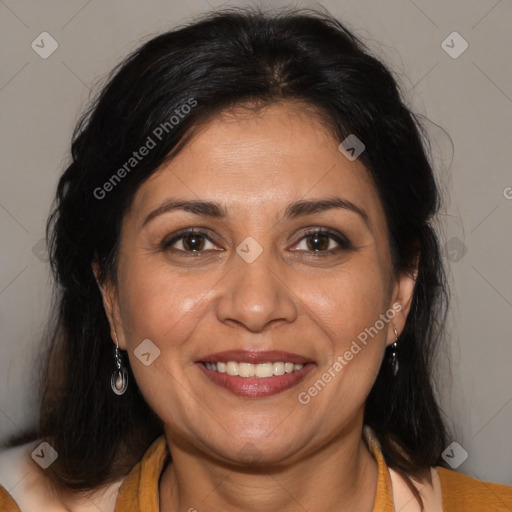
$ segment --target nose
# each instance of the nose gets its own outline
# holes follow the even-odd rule
[[[236,254],[234,266],[223,281],[224,287],[217,303],[217,318],[224,323],[241,325],[251,332],[260,332],[266,329],[270,324],[287,323],[293,322],[297,317],[297,309],[293,293],[286,282],[284,273],[271,265],[272,256],[264,251],[253,263],[248,263]]]

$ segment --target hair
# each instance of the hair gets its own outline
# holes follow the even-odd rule
[[[444,332],[448,293],[438,239],[432,223],[441,203],[429,154],[428,139],[418,117],[407,108],[392,72],[352,32],[325,11],[297,10],[266,13],[256,9],[232,9],[211,13],[187,25],[156,36],[140,46],[113,70],[104,87],[80,120],[73,135],[70,162],[60,178],[47,227],[47,244],[56,285],[46,337],[46,362],[42,380],[40,419],[35,436],[49,440],[60,456],[47,472],[54,483],[65,490],[88,490],[125,476],[153,441],[163,433],[163,425],[144,400],[127,362],[130,384],[124,396],[114,395],[109,384],[114,362],[110,328],[91,263],[98,261],[99,281],[115,283],[121,223],[140,185],[165,162],[178,153],[193,136],[195,129],[230,108],[250,105],[263,107],[288,100],[314,109],[339,142],[354,133],[367,147],[359,158],[372,178],[385,211],[394,273],[417,271],[411,310],[399,342],[400,373],[394,378],[386,357],[366,402],[364,422],[374,430],[388,466],[403,475],[421,504],[421,499],[410,479],[427,477],[429,466],[444,465],[441,454],[446,445],[446,430],[433,388],[432,372],[437,346]],[[150,138],[158,143],[128,171],[126,164]],[[172,116],[179,116],[179,122],[170,121]]]

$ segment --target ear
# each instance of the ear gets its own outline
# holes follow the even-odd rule
[[[403,272],[398,274],[394,281],[392,297],[390,305],[390,309],[396,312],[392,320],[388,324],[387,345],[393,344],[396,340],[395,333],[393,327],[395,327],[399,337],[404,329],[406,321],[410,311],[417,278],[419,257],[415,260],[414,268],[410,271]]]
[[[121,320],[117,288],[112,282],[101,283],[99,277],[99,265],[96,258],[91,264],[92,270],[101,293],[104,307],[110,326],[112,340],[115,345],[116,341],[116,335],[121,350],[126,350],[126,343]]]

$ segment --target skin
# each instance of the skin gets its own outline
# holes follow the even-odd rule
[[[141,185],[122,224],[117,287],[106,282],[101,288],[114,341],[117,337],[121,349],[127,350],[137,383],[148,403],[163,421],[173,463],[166,467],[160,483],[160,505],[163,512],[183,510],[235,511],[279,510],[372,511],[377,482],[377,465],[361,438],[365,401],[382,362],[385,347],[395,341],[393,323],[400,334],[408,314],[414,286],[414,275],[393,273],[384,211],[372,180],[360,160],[349,162],[338,149],[339,144],[315,113],[295,103],[279,103],[254,112],[238,107],[200,127],[186,147]],[[193,362],[210,353],[236,348],[259,351],[278,349],[301,354],[317,364],[299,385],[273,396],[262,398],[239,397],[212,383]],[[397,302],[403,309],[305,406],[296,397],[315,383],[350,346],[353,340]],[[211,218],[180,210],[167,211],[143,225],[145,217],[167,199],[216,201],[228,210],[226,218]],[[346,199],[366,212],[368,222],[352,210],[338,208],[284,220],[285,207],[297,200],[334,198]],[[160,245],[182,229],[205,227],[211,241],[203,238],[199,257],[190,256],[190,238],[178,240],[167,250]],[[343,248],[332,238],[321,238],[319,244],[303,233],[310,228],[330,228],[346,236],[354,248]],[[264,249],[255,262],[247,263],[235,250],[248,235]],[[160,356],[145,367],[133,352],[147,338],[160,349]],[[242,456],[251,448],[260,465],[249,463]],[[338,248],[338,252],[321,257],[320,252]]]

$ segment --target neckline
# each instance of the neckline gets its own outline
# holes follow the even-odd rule
[[[130,512],[135,509],[142,510],[146,512],[159,512],[159,483],[164,469],[169,461],[170,455],[165,435],[161,434],[150,446],[139,463],[132,469],[120,487],[115,506],[114,512]],[[364,425],[363,432],[363,438],[378,465],[378,478],[375,499],[372,512],[394,512],[394,508],[390,475],[382,453],[379,443],[370,427]]]
[[[390,474],[382,453],[380,444],[373,431],[369,426],[364,425],[362,435],[364,440],[372,455],[377,462],[378,466],[378,477],[377,486],[374,504],[372,512],[395,512],[392,490],[391,476]]]

